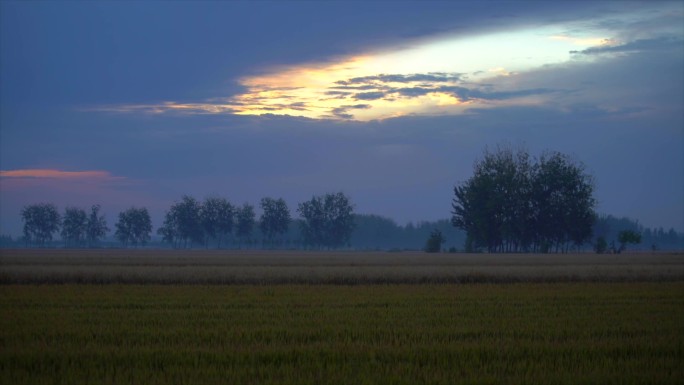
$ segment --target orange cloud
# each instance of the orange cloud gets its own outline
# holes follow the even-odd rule
[[[12,170],[0,171],[0,177],[19,178],[40,178],[63,179],[91,179],[95,178],[100,179],[105,179],[122,178],[112,176],[108,171],[66,171],[51,169],[21,169],[19,170]]]

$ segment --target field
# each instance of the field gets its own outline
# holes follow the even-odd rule
[[[599,282],[642,281],[684,281],[684,253],[640,253],[615,255],[579,254],[536,255],[526,254],[430,254],[419,252],[312,252],[290,251],[140,250],[103,250],[26,249],[22,250],[0,250],[0,283],[99,283],[216,284],[307,284],[420,283],[455,283],[476,282],[499,283],[524,282],[564,282],[587,281]]]
[[[430,255],[419,253],[333,253],[165,251],[2,250],[0,273],[0,384],[182,384],[186,383],[209,384],[371,384],[482,384],[487,383],[548,384],[678,384],[684,377],[684,258],[681,254],[581,255]]]

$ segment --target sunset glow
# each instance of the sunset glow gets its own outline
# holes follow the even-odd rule
[[[499,80],[551,65],[556,65],[579,59],[574,53],[584,49],[602,47],[618,44],[610,36],[611,31],[568,25],[552,25],[511,31],[467,36],[447,35],[353,56],[334,58],[324,63],[305,63],[289,66],[274,66],[262,70],[260,74],[240,78],[236,81],[246,89],[244,93],[192,103],[177,101],[168,101],[157,104],[144,104],[99,106],[89,110],[129,113],[138,112],[152,114],[174,113],[183,114],[289,115],[315,119],[371,121],[410,115],[457,115],[472,107],[491,108],[498,106],[529,105],[533,99],[537,104],[553,91],[545,89],[511,89],[511,84]]]
[[[199,1],[150,2],[0,1],[0,235],[22,236],[21,208],[39,202],[52,202],[61,209],[99,204],[110,220],[129,206],[148,207],[155,227],[162,226],[167,210],[182,196],[227,198],[233,205],[251,204],[259,217],[261,197],[283,198],[296,219],[299,202],[337,190],[349,195],[359,213],[378,215],[403,224],[450,219],[454,187],[472,176],[474,162],[496,147],[527,150],[533,155],[559,151],[583,163],[595,178],[599,214],[639,219],[639,224],[684,230],[684,112],[684,1],[438,1]]]
[[[276,70],[265,75],[244,78],[239,81],[249,91],[229,99],[236,114],[249,115],[275,114],[301,116],[320,119],[351,119],[364,121],[415,114],[439,115],[461,113],[466,105],[488,106],[504,104],[503,100],[520,99],[513,92],[503,98],[499,89],[497,97],[484,83],[500,76],[506,76],[550,64],[561,63],[571,59],[570,50],[609,43],[606,37],[579,37],[553,33],[555,28],[540,30],[529,30],[464,38],[444,38],[402,49],[345,59],[338,63],[323,65],[309,64]]]
[[[65,171],[53,169],[21,169],[19,170],[12,170],[0,171],[0,177],[17,178],[42,178],[73,179],[96,178],[102,179],[103,178],[114,178],[109,172],[105,171]]]

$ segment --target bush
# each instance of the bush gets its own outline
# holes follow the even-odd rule
[[[594,248],[597,254],[601,254],[605,253],[608,247],[608,244],[604,237],[599,237],[596,241]]]
[[[446,241],[440,230],[434,229],[431,234],[426,243],[425,251],[429,253],[436,253],[441,251],[441,245]]]

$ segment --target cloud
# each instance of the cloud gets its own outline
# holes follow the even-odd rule
[[[684,40],[676,37],[658,37],[660,38],[645,39],[641,39],[618,45],[604,45],[592,47],[580,51],[574,50],[569,52],[572,54],[592,55],[597,54],[622,53],[631,53],[649,51],[655,51],[675,49],[681,49],[684,45]]]
[[[338,118],[345,119],[352,119],[353,115],[347,112],[350,110],[368,109],[372,106],[368,104],[357,104],[355,105],[346,105],[336,108],[331,111],[332,115]]]
[[[363,84],[376,82],[387,83],[400,83],[423,82],[435,83],[442,82],[452,82],[460,80],[462,74],[454,73],[430,73],[420,74],[420,73],[404,75],[400,74],[383,74],[371,76],[356,77],[346,80],[341,80],[334,83],[344,86],[347,86],[355,84]]]
[[[220,102],[210,99],[203,103],[162,102],[157,104],[130,104],[93,106],[80,108],[83,111],[126,113],[139,113],[152,114],[177,113],[189,115],[192,114],[211,114],[234,113],[241,104],[233,101],[229,102],[222,101]]]
[[[0,171],[0,177],[7,178],[38,178],[61,179],[98,179],[102,180],[125,179],[122,177],[117,177],[113,176],[107,171],[67,171],[52,169],[20,169],[16,170],[4,170]]]
[[[356,100],[376,100],[384,98],[387,94],[385,92],[381,92],[375,91],[377,92],[367,92],[354,94],[353,98]]]
[[[265,65],[244,76],[230,80],[239,84],[240,90],[222,98],[190,103],[171,101],[155,104],[105,106],[99,109],[105,111],[158,114],[173,113],[185,115],[266,115],[297,116],[314,119],[373,121],[412,115],[460,115],[473,108],[499,108],[514,105],[545,104],[558,104],[563,100],[557,96],[573,92],[577,88],[574,84],[564,88],[544,85],[529,87],[516,81],[545,68],[560,68],[564,66],[595,65],[616,55],[600,55],[614,53],[680,50],[683,42],[681,35],[682,7],[673,5],[635,5],[615,7],[604,5],[589,6],[578,12],[541,12],[544,16],[540,21],[498,28],[469,29],[468,33],[439,28],[440,33],[373,48],[365,44],[339,55],[328,55],[319,61],[291,57],[278,65]],[[361,100],[370,107],[362,109],[350,109],[346,106]]]

